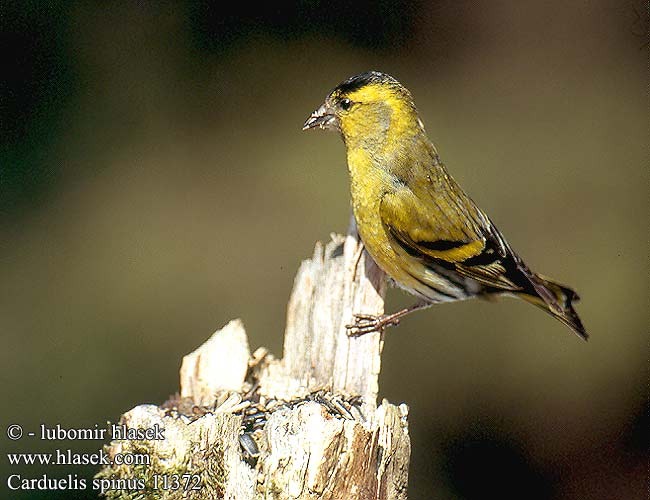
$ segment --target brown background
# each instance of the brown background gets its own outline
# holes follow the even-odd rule
[[[409,404],[413,450],[410,498],[641,499],[647,491],[648,415],[648,188],[647,15],[641,2],[599,1],[587,2],[435,2],[391,4],[332,2],[275,3],[261,12],[242,5],[218,9],[207,2],[172,2],[163,7],[146,6],[144,2],[3,4],[3,34],[10,49],[5,53],[0,181],[0,311],[3,449],[28,452],[71,447],[74,451],[97,450],[98,443],[9,442],[4,436],[6,424],[21,423],[28,431],[42,422],[70,427],[100,425],[141,402],[159,403],[177,389],[180,359],[233,317],[244,318],[253,348],[263,344],[280,355],[286,302],[300,260],[310,255],[315,241],[345,230],[350,210],[343,144],[334,134],[301,133],[302,122],[340,80],[372,68],[393,74],[412,91],[428,131],[456,179],[488,213],[532,268],[576,287],[583,299],[578,309],[592,337],[587,344],[531,306],[507,298],[495,304],[476,301],[439,306],[409,318],[387,336],[381,379],[382,396]],[[91,476],[94,468],[10,467],[2,459],[3,483],[8,473]],[[411,302],[400,290],[390,292],[389,310]],[[69,498],[65,495],[26,493],[22,498]]]

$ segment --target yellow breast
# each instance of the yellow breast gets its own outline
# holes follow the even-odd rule
[[[408,271],[411,267],[422,267],[417,261],[411,257],[400,247],[394,245],[380,217],[380,206],[382,195],[395,190],[394,180],[390,174],[383,170],[372,166],[371,160],[367,152],[362,149],[349,150],[347,156],[351,182],[351,193],[353,212],[357,223],[358,231],[366,249],[379,267],[401,286],[416,294],[423,285],[414,279]],[[410,271],[417,273],[414,268]]]

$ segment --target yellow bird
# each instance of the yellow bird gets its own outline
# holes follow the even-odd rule
[[[325,101],[305,122],[303,130],[318,128],[338,131],[344,140],[351,183],[352,206],[360,237],[367,251],[383,271],[398,285],[420,299],[413,307],[382,316],[355,315],[355,325],[349,325],[351,335],[359,335],[397,324],[404,315],[435,303],[501,295],[513,295],[539,307],[572,329],[577,335],[586,340],[587,334],[572,304],[580,298],[575,291],[531,271],[509,245],[490,219],[465,193],[449,174],[435,147],[427,137],[410,92],[394,78],[384,73],[372,71],[352,77],[338,85],[327,97]]]

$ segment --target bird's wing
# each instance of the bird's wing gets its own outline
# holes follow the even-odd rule
[[[512,280],[513,275],[512,270],[517,267],[516,257],[498,231],[484,213],[454,184],[452,187],[460,191],[456,192],[446,189],[435,192],[429,191],[414,193],[407,188],[388,193],[383,196],[380,206],[380,216],[390,235],[411,255],[426,262],[431,262],[473,279],[486,286],[506,291],[521,290],[521,285]]]

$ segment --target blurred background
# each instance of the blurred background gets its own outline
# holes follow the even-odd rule
[[[394,75],[412,91],[430,135],[455,178],[486,211],[532,268],[575,287],[583,298],[578,310],[592,338],[585,344],[559,323],[523,302],[505,299],[497,303],[475,301],[439,306],[412,316],[387,334],[381,378],[382,397],[409,404],[412,447],[409,494],[412,499],[646,499],[650,420],[648,416],[648,182],[648,4],[640,1],[541,2],[473,1],[391,2],[295,1],[258,5],[180,0],[159,4],[123,0],[114,2],[3,2],[0,179],[0,311],[3,451],[44,452],[62,445],[6,439],[6,424],[91,426],[115,419],[139,402],[160,403],[177,390],[180,359],[232,318],[243,318],[253,349],[263,344],[281,356],[285,308],[299,262],[310,256],[315,242],[347,229],[350,207],[343,143],[333,134],[300,132],[303,121],[337,83],[354,74],[374,68]],[[9,493],[5,485],[8,474],[92,477],[97,468],[10,467],[2,458],[4,498],[72,498],[71,493]],[[386,307],[391,310],[411,302],[400,290],[392,290]],[[97,451],[97,443],[69,442],[74,451]]]

